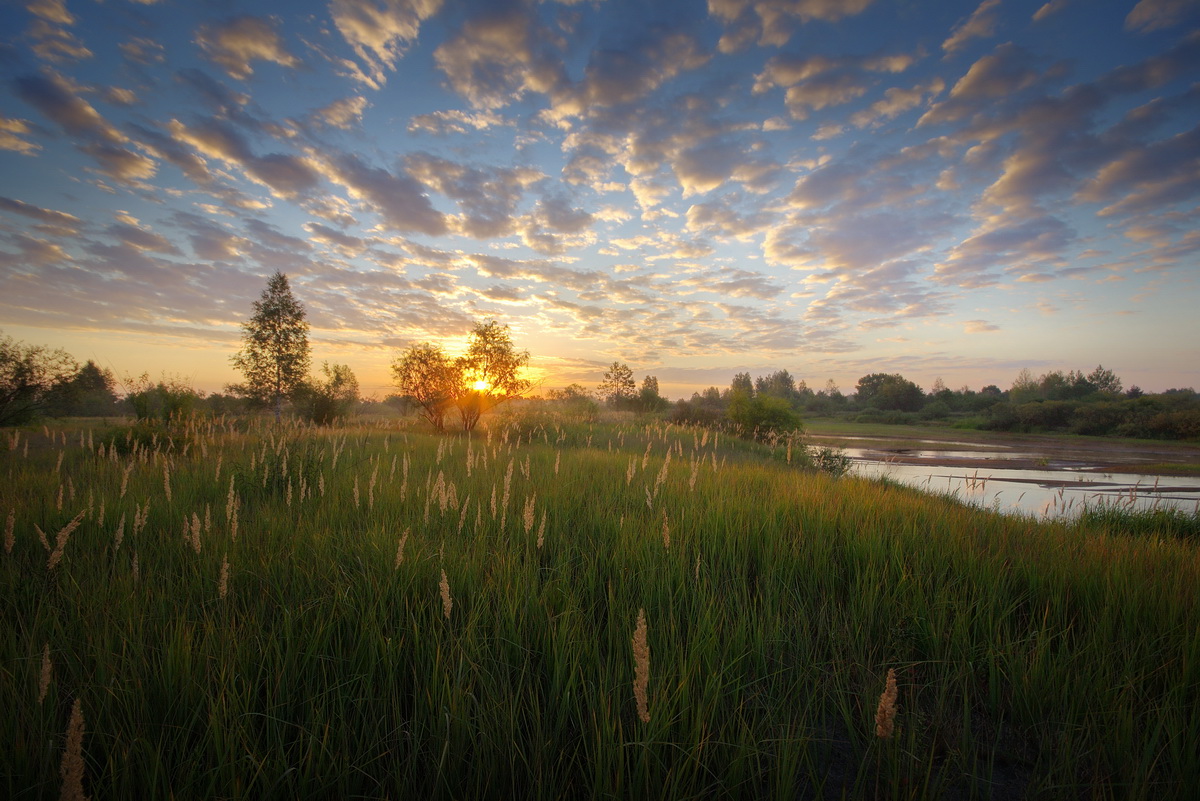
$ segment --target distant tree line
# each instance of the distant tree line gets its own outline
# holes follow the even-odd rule
[[[748,373],[737,373],[725,389],[714,386],[672,404],[659,396],[657,378],[648,375],[638,393],[631,369],[615,361],[594,393],[577,384],[549,393],[551,398],[583,408],[582,403],[635,412],[662,412],[673,422],[731,427],[741,433],[796,431],[805,417],[836,417],[859,422],[894,424],[937,423],[964,428],[1026,432],[1055,432],[1168,439],[1200,439],[1200,395],[1188,387],[1149,395],[1134,385],[1126,390],[1118,375],[1099,364],[1091,373],[1051,371],[1038,377],[1023,369],[1008,391],[990,384],[977,391],[964,387],[952,391],[938,378],[928,392],[898,373],[872,373],[861,377],[850,395],[843,394],[832,380],[816,391],[784,369],[754,378]]]
[[[81,366],[64,350],[26,344],[0,334],[0,426],[23,424],[40,416],[91,416],[132,415],[140,420],[165,422],[199,412],[222,414],[271,409],[278,418],[286,401],[294,414],[323,425],[356,412],[420,413],[436,430],[444,430],[452,413],[466,432],[473,429],[487,410],[528,393],[532,383],[520,375],[531,357],[515,348],[509,327],[493,320],[473,326],[463,355],[451,358],[439,344],[416,342],[396,358],[391,368],[398,392],[380,401],[361,398],[357,380],[348,365],[326,363],[312,377],[304,307],[292,295],[285,275],[274,273],[243,330],[243,346],[232,359],[246,380],[226,387],[226,394],[203,395],[178,378],[127,377],[122,382],[90,360]],[[863,375],[848,396],[831,380],[816,391],[784,369],[754,378],[746,372],[736,374],[727,388],[712,387],[672,403],[661,395],[657,376],[645,375],[639,384],[628,364],[614,360],[594,390],[578,384],[547,392],[549,398],[579,414],[593,415],[602,407],[618,411],[659,415],[675,422],[725,427],[747,437],[771,437],[801,430],[803,417],[828,416],[873,423],[938,423],[957,427],[1024,432],[1062,432],[1167,439],[1200,439],[1200,394],[1186,387],[1153,394],[1125,385],[1114,372],[1099,365],[1089,373],[1052,371],[1036,376],[1023,369],[1007,391],[993,385],[951,390],[938,378],[928,392],[896,372]]]

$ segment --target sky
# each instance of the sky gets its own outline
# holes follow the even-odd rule
[[[1105,367],[1149,391],[1200,384],[1200,7],[1198,0],[730,0],[641,2],[360,0],[234,2],[230,0],[5,0],[0,18],[0,331],[21,341],[60,347],[124,376],[172,377],[211,393],[240,379],[229,361],[269,275],[282,270],[307,311],[314,359],[350,365],[367,395],[390,394],[390,363],[411,343],[429,340],[456,350],[476,321],[506,322],[542,387],[595,386],[613,360],[657,378],[668,398],[784,368],[816,390],[832,380],[848,393],[862,374],[896,371],[924,386],[1009,386],[1018,373]]]

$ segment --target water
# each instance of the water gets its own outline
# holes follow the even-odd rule
[[[1133,509],[1175,508],[1189,513],[1200,509],[1200,477],[1166,477],[1141,474],[1104,472],[1064,460],[1062,468],[1054,469],[1054,461],[1047,459],[1039,469],[1023,469],[1004,464],[1013,458],[1042,459],[1040,455],[975,451],[905,451],[904,459],[928,459],[928,463],[901,463],[889,460],[881,451],[846,447],[845,452],[853,461],[852,473],[867,477],[885,477],[926,491],[952,494],[968,503],[1002,512],[1026,514],[1041,518],[1072,516],[1085,506],[1116,505]],[[969,466],[956,466],[955,461],[976,460]],[[977,460],[987,460],[992,463],[980,467]]]

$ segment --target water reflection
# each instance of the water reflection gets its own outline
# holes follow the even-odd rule
[[[847,447],[844,452],[853,459],[853,473],[868,477],[884,477],[928,491],[951,494],[970,503],[1002,512],[1048,517],[1072,516],[1085,506],[1118,505],[1135,509],[1176,508],[1189,513],[1200,509],[1200,477],[1163,477],[1132,473],[1102,473],[1068,461],[1073,466],[1056,469],[1053,461],[1042,459],[1039,470],[1003,466],[1010,459],[1039,459],[1038,454],[1028,454],[958,451],[906,451],[903,463],[887,457],[880,451]],[[981,459],[991,463],[980,466]]]

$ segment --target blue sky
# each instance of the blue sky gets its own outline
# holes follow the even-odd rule
[[[1200,4],[1194,0],[929,2],[914,0],[712,0],[705,2],[462,2],[386,0],[274,3],[38,0],[0,5],[0,326],[18,339],[59,346],[125,375],[168,372],[211,392],[238,378],[229,363],[251,305],[273,270],[285,271],[308,310],[315,358],[350,364],[368,393],[387,394],[390,362],[410,342],[435,339],[453,349],[476,319],[507,321],[547,387],[596,382],[613,359],[657,377],[669,397],[784,367],[817,389],[831,378],[847,390],[866,372],[899,372],[928,388],[938,376],[949,386],[1009,385],[1018,371],[1106,367],[1148,390],[1200,385],[1200,206]]]

